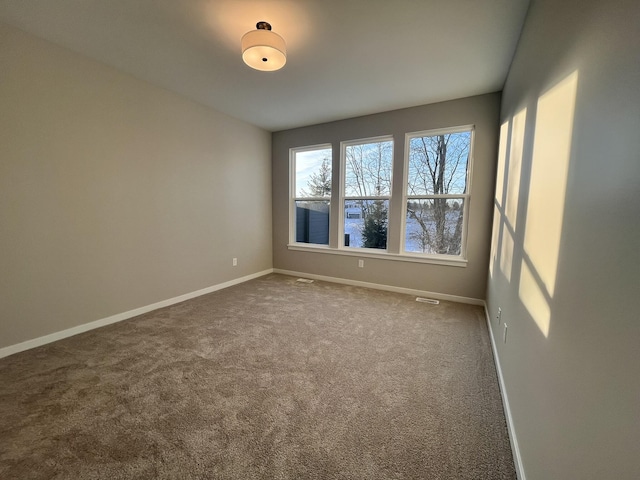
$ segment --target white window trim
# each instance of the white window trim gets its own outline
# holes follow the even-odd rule
[[[417,256],[421,258],[428,258],[434,260],[445,259],[457,262],[467,262],[467,237],[469,217],[469,206],[471,202],[471,183],[474,160],[475,128],[475,124],[458,126],[406,133],[405,135],[404,154],[404,174],[402,192],[402,204],[403,214],[401,217],[401,234],[400,255]],[[464,132],[471,132],[469,152],[469,159],[467,164],[466,177],[467,190],[465,194],[410,195],[408,195],[409,157],[410,150],[409,145],[412,138],[445,134],[463,133]],[[426,254],[414,252],[407,252],[405,249],[406,233],[406,207],[408,199],[431,199],[434,198],[463,198],[463,220],[461,244],[461,250],[460,255],[432,254]]]
[[[395,149],[395,141],[393,135],[384,135],[340,142],[340,184],[338,206],[338,251],[347,252],[356,252],[360,256],[373,255],[377,257],[381,255],[387,256],[392,254],[387,250],[358,247],[344,246],[344,203],[348,200],[389,200],[389,212],[391,209],[391,205],[393,192],[390,184],[390,194],[383,196],[369,196],[365,197],[357,196],[346,196],[345,193],[346,188],[345,184],[346,180],[346,149],[348,146],[361,145],[371,143],[386,142],[390,141],[392,144],[392,166],[391,164],[392,174],[391,183],[393,180],[393,164]],[[376,256],[374,252],[380,252]]]
[[[295,153],[325,149],[332,149],[333,145],[329,143],[290,148],[289,171],[289,242],[286,247],[290,250],[296,251],[364,258],[459,267],[466,267],[468,263],[467,254],[467,245],[469,214],[471,199],[471,183],[474,161],[475,135],[475,125],[472,124],[406,133],[404,147],[403,186],[401,196],[396,195],[396,201],[401,197],[403,208],[400,228],[401,240],[399,253],[392,253],[386,250],[344,246],[344,200],[380,199],[389,201],[389,211],[392,212],[393,191],[388,195],[377,197],[345,197],[345,188],[346,146],[385,141],[393,141],[393,152],[395,152],[396,145],[393,135],[387,135],[344,141],[340,142],[340,161],[338,203],[338,236],[337,249],[326,245],[295,242],[295,201],[300,199],[333,202],[337,195],[333,191],[331,197],[295,197]],[[457,256],[441,254],[428,254],[404,251],[405,240],[406,218],[404,212],[408,198],[426,198],[419,195],[408,195],[407,190],[408,179],[409,143],[411,138],[421,136],[429,136],[447,133],[458,133],[471,131],[471,140],[467,173],[467,193],[456,195],[434,195],[425,197],[464,198],[463,213],[464,217],[461,244],[461,254]],[[335,234],[331,227],[331,221],[329,235],[330,243]],[[332,176],[336,173],[332,170]]]
[[[294,147],[289,149],[289,246],[302,246],[313,245],[317,247],[323,245],[313,244],[309,244],[301,242],[296,242],[296,228],[295,207],[296,201],[304,200],[313,201],[326,201],[331,204],[332,197],[296,197],[296,173],[295,166],[296,154],[310,151],[323,150],[328,150],[332,151],[332,143],[324,143],[315,145],[299,147]],[[330,226],[329,239],[331,238],[331,228]],[[333,175],[333,167],[332,169],[332,177]]]

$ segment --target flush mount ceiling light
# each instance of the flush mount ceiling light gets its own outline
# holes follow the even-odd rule
[[[242,47],[242,58],[247,65],[255,69],[263,71],[274,71],[283,67],[286,62],[286,48],[284,39],[277,34],[271,31],[271,26],[268,22],[261,21],[256,24],[257,30],[248,32],[243,36],[241,41]]]

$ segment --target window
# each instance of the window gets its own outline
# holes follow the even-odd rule
[[[473,154],[474,125],[406,133],[402,153],[395,154],[394,137],[390,135],[340,142],[340,162],[335,162],[336,169],[332,172],[332,150],[336,151],[337,143],[290,148],[290,217],[289,250],[314,251],[339,255],[390,259],[401,261],[466,267],[466,242],[470,200],[470,184]],[[392,178],[395,170],[396,188],[392,189]],[[394,156],[405,160],[394,165]],[[330,209],[335,215],[330,223]]]
[[[387,246],[389,202],[391,197],[391,188],[393,153],[393,141],[391,137],[383,137],[364,141],[346,142],[342,143],[342,169],[343,175],[341,204],[343,208],[343,246],[351,248],[369,248],[386,250]]]
[[[329,245],[329,221],[332,173],[332,152],[331,145],[317,146],[291,150],[291,177],[292,181],[291,190],[291,213],[292,225],[290,242],[295,243]]]
[[[408,134],[406,149],[406,181],[405,185],[406,207],[405,214],[403,252],[436,255],[464,256],[465,238],[469,197],[469,169],[471,161],[472,127],[462,127],[457,129],[451,129]]]

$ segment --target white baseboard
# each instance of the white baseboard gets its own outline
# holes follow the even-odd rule
[[[519,447],[512,415],[511,412],[507,393],[500,362],[494,338],[493,331],[487,305],[483,301],[486,320],[487,322],[494,360],[496,367],[504,410],[507,424],[517,477],[520,480],[526,480],[525,472]]]
[[[252,274],[192,292],[155,303],[97,320],[74,327],[6,347],[0,348],[0,358],[43,345],[91,330],[122,321],[145,313],[178,303],[203,295],[235,285],[272,273],[274,269],[269,269]]]
[[[274,273],[307,278],[335,283],[368,288],[412,295],[432,298],[440,300],[483,306],[484,300],[467,297],[452,295],[406,288],[347,279],[307,273],[278,269],[273,269]]]

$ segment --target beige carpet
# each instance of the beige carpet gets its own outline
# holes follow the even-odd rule
[[[439,306],[415,302],[415,297],[320,282],[301,285],[291,276],[271,275],[0,360],[0,479],[516,479],[483,312],[480,307],[443,302]]]

